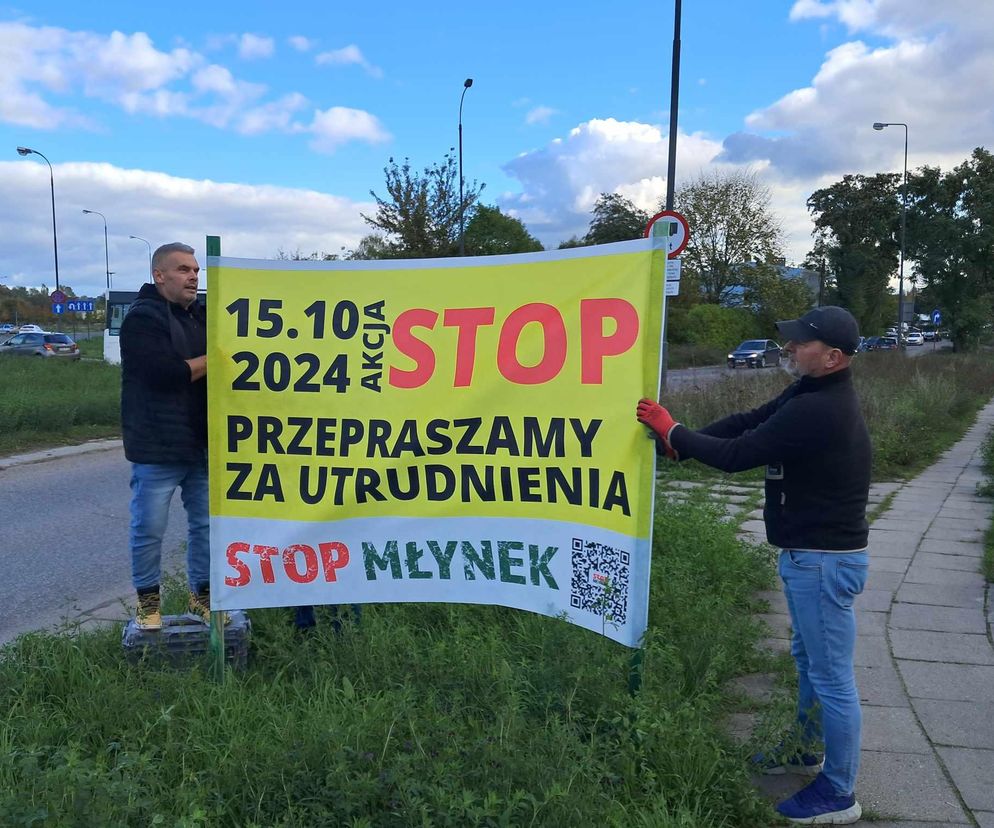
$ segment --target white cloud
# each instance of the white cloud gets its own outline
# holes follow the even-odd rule
[[[542,124],[548,123],[552,116],[559,113],[555,109],[545,106],[536,106],[529,111],[524,118],[527,125]]]
[[[236,130],[242,134],[251,135],[275,130],[289,133],[303,131],[303,127],[293,121],[294,114],[306,106],[308,102],[304,96],[298,93],[291,93],[278,100],[255,107],[243,110],[238,116]]]
[[[247,60],[266,58],[271,57],[274,53],[275,47],[273,39],[268,37],[259,36],[249,33],[245,33],[241,35],[238,44],[238,53],[241,58]]]
[[[157,49],[146,33],[104,35],[53,28],[39,28],[17,23],[0,23],[0,64],[6,68],[0,75],[0,121],[39,128],[53,128],[66,125],[96,128],[91,116],[84,116],[73,109],[56,107],[46,100],[46,95],[65,95],[81,91],[84,96],[116,106],[130,114],[193,119],[220,129],[233,129],[245,136],[275,131],[291,134],[313,132],[313,148],[329,153],[351,140],[379,143],[391,137],[375,116],[362,110],[334,107],[317,111],[310,125],[293,119],[309,102],[301,93],[290,91],[270,100],[268,86],[239,79],[225,66],[209,62],[201,55],[182,47],[166,52]],[[242,57],[262,57],[273,53],[272,39],[244,33],[237,41]],[[380,71],[367,63],[355,46],[331,54],[330,62],[356,62],[375,73]],[[233,34],[211,38],[212,48],[235,42]]]
[[[359,214],[375,212],[375,206],[309,190],[185,179],[154,172],[120,168],[107,164],[55,164],[57,196],[60,278],[80,295],[98,296],[104,290],[105,274],[102,223],[80,213],[82,209],[107,205],[109,256],[115,289],[136,289],[147,276],[148,260],[146,245],[128,238],[131,234],[147,238],[153,247],[178,239],[193,245],[203,265],[205,233],[221,235],[224,254],[239,257],[274,258],[278,249],[339,253],[342,246],[353,248],[368,229]],[[48,168],[44,163],[0,162],[0,177],[4,182],[5,199],[0,202],[0,284],[54,287]]]
[[[309,51],[314,47],[316,42],[313,40],[304,36],[297,35],[288,38],[288,42],[296,51],[303,52]]]
[[[591,210],[600,192],[620,192],[645,210],[653,210],[665,194],[668,145],[666,137],[657,126],[611,119],[595,119],[577,126],[564,138],[555,139],[544,148],[524,153],[504,165],[504,171],[521,182],[522,194],[506,194],[499,199],[501,206],[519,218],[549,247],[573,235],[583,235],[588,227]],[[721,144],[701,134],[680,134],[678,146],[678,168],[681,178],[692,176],[712,162],[721,150]]]
[[[382,77],[383,73],[380,68],[370,63],[362,53],[358,46],[352,44],[340,49],[320,53],[314,58],[317,65],[357,65],[361,67],[370,75],[377,78]]]
[[[333,107],[326,110],[317,110],[308,131],[315,135],[310,145],[318,152],[331,153],[335,151],[343,144],[353,140],[360,140],[372,143],[380,143],[388,141],[391,137],[376,117],[366,111],[343,107]]]

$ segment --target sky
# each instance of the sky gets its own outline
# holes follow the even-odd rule
[[[10,6],[0,4],[0,284],[55,287],[49,167],[39,155],[18,156],[16,146],[38,149],[51,162],[54,179],[60,281],[81,296],[100,296],[106,284],[104,232],[103,213],[107,224],[107,258],[114,289],[136,289],[148,276],[148,247],[185,240],[203,260],[205,235],[220,235],[225,256],[274,259],[279,251],[341,253],[371,230],[361,217],[376,212],[370,191],[385,195],[383,168],[392,157],[421,169],[456,151],[463,81],[474,78],[462,101],[464,177],[486,184],[481,200],[519,218],[547,248],[586,231],[597,194],[617,191],[652,212],[665,196],[674,8],[671,0],[624,8],[551,0],[494,4],[297,2],[284,9],[270,3],[37,2]],[[902,170],[904,128],[873,131],[873,121],[908,123],[908,169],[925,164],[949,169],[994,136],[994,2],[985,0],[776,0],[683,2],[676,187],[713,172],[745,170],[770,189],[790,264],[802,261],[812,242],[806,198],[846,174]]]

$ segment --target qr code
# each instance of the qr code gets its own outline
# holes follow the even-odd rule
[[[572,539],[572,557],[571,606],[603,616],[609,622],[620,625],[626,623],[628,598],[630,556],[628,552],[598,543],[577,538]]]

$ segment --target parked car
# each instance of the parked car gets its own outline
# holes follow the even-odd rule
[[[898,350],[898,342],[896,337],[888,336],[880,337],[871,350]]]
[[[929,342],[936,341],[939,339],[937,331],[933,330],[927,330],[923,331],[923,341]]]
[[[5,342],[0,343],[0,355],[23,356],[37,356],[45,358],[52,358],[74,360],[78,360],[82,357],[78,346],[69,335],[61,333],[29,332],[27,333],[18,333]]]
[[[15,330],[15,326],[11,323],[3,323],[0,327],[0,333],[13,333]]]
[[[858,348],[858,352],[864,352],[873,350],[875,345],[883,337],[877,336],[871,336],[869,337],[862,337]]]
[[[781,348],[777,343],[771,340],[748,340],[743,342],[735,349],[727,355],[728,368],[743,367],[749,367],[758,368],[768,366],[776,366],[780,364],[781,356]]]
[[[909,332],[905,337],[905,341],[907,345],[924,345],[924,338],[922,333],[916,331],[914,332]]]
[[[39,326],[35,324],[22,324],[18,330],[19,333],[44,333],[44,330]]]

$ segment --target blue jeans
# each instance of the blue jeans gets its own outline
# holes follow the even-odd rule
[[[791,652],[797,666],[799,685],[797,718],[804,744],[809,745],[822,739],[825,746],[824,774],[840,796],[854,792],[860,757],[861,712],[855,680],[853,660],[856,634],[856,623],[853,605],[855,596],[862,592],[868,575],[868,557],[865,551],[850,553],[829,553],[800,550],[781,550],[778,571],[783,582],[793,630]]]
[[[178,485],[181,489],[181,496],[188,520],[187,564],[188,579],[191,591],[198,591],[209,584],[210,568],[209,543],[209,495],[206,456],[202,462],[190,464],[132,464],[129,544],[131,553],[133,585],[137,590],[160,584],[162,541],[167,524],[170,500]]]

